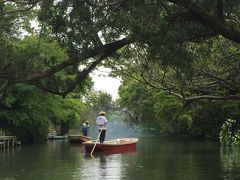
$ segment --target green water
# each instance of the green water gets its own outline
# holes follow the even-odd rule
[[[83,147],[79,145],[72,145],[65,141],[57,140],[42,144],[28,145],[21,145],[23,147],[11,150],[0,151],[0,180],[78,180],[82,179],[87,180],[119,179],[134,180],[154,180],[203,180],[240,179],[240,151],[237,150],[231,151],[227,149],[222,149],[217,143],[211,142],[201,142],[172,139],[168,139],[159,137],[140,137],[137,146],[137,151],[133,153],[105,155],[101,154],[95,154],[93,158],[86,156]]]

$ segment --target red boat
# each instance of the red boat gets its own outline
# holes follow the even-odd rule
[[[88,141],[92,140],[91,139],[91,137],[81,135],[75,134],[69,134],[68,137],[70,143],[80,143]]]
[[[102,143],[94,141],[89,141],[83,142],[83,144],[87,153],[91,153],[92,150],[95,144],[96,144],[94,151],[95,152],[113,153],[118,153],[135,152],[136,150],[136,145],[138,141],[138,138],[123,138],[119,139],[115,139],[110,141],[104,141],[104,143]]]

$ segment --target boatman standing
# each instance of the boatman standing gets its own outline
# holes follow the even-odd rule
[[[106,125],[108,121],[107,120],[105,116],[106,112],[102,111],[100,113],[99,111],[97,118],[96,117],[96,122],[98,125],[98,129],[100,134],[101,132],[100,137],[100,143],[103,143],[105,139],[106,129]]]
[[[89,125],[88,121],[85,121],[82,126],[82,132],[84,136],[87,136],[88,132]]]

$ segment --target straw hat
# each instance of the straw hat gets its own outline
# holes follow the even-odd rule
[[[105,115],[107,113],[103,111],[101,111],[97,114],[100,115]]]

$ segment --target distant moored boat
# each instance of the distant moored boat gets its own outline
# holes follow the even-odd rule
[[[77,134],[69,134],[68,136],[70,144],[71,143],[80,143],[84,142],[92,140],[91,139],[91,137],[81,135]]]
[[[47,139],[56,140],[63,140],[68,138],[68,136],[66,135],[49,135]]]

